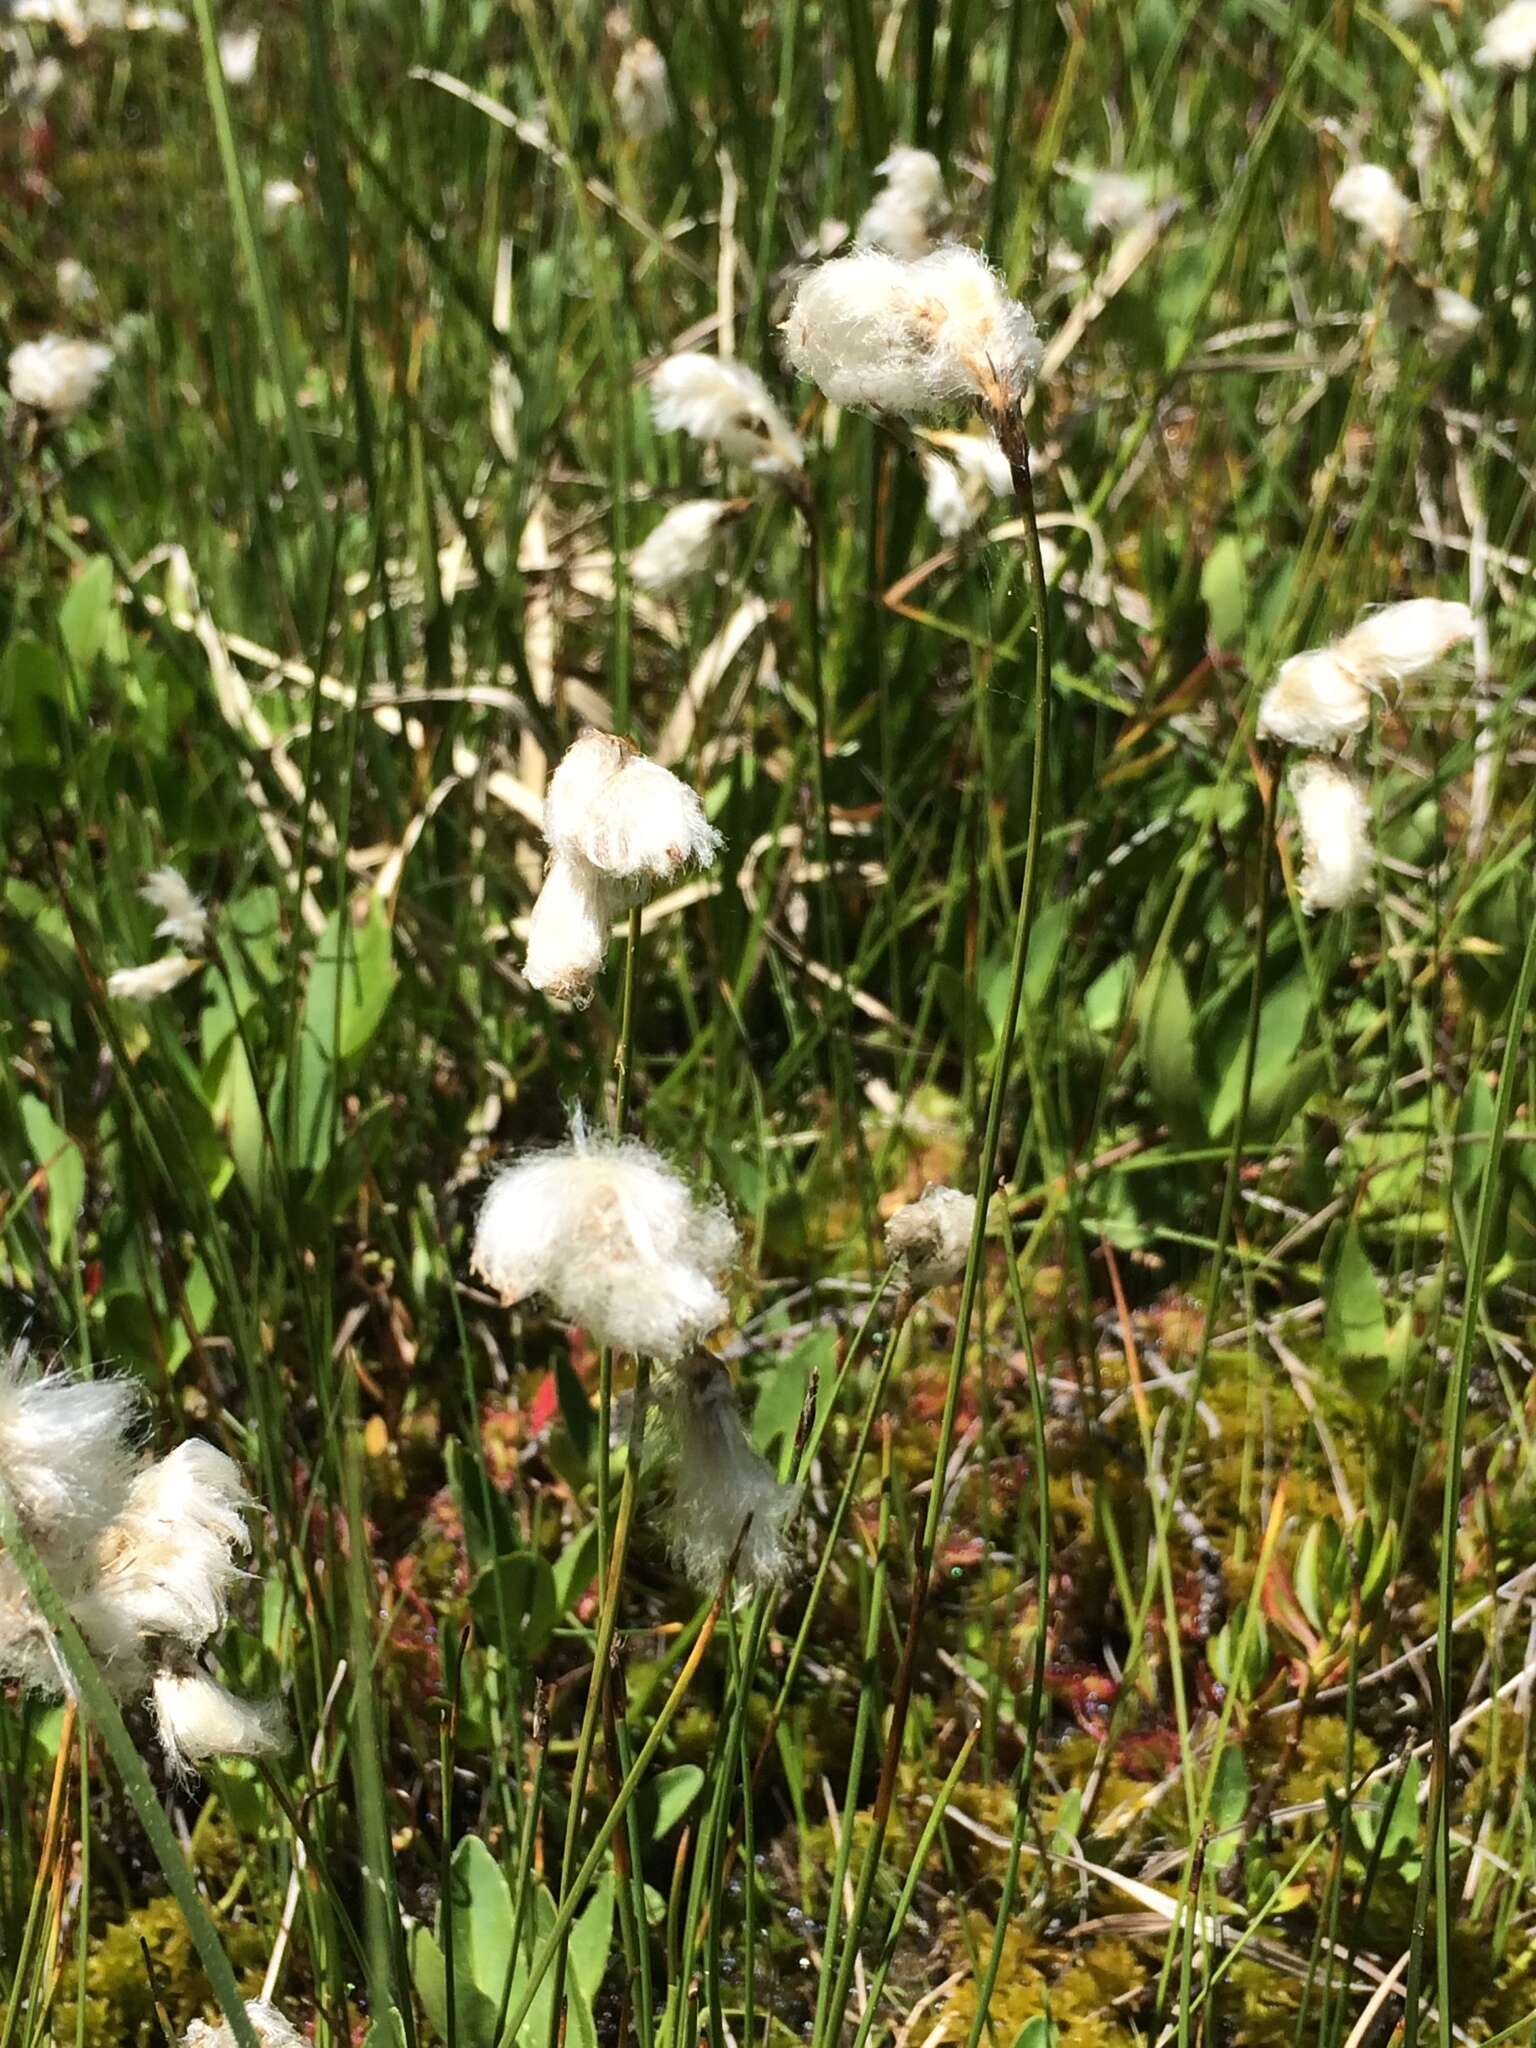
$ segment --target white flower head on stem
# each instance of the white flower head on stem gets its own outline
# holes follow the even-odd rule
[[[200,972],[204,964],[201,960],[172,952],[157,960],[140,966],[114,971],[107,979],[107,993],[115,999],[143,1003],[151,1002],[169,993],[190,977]]]
[[[1334,645],[1337,657],[1372,687],[1401,683],[1433,667],[1457,645],[1471,638],[1474,617],[1466,603],[1420,598],[1389,605],[1371,613]]]
[[[929,254],[948,210],[941,165],[929,151],[899,144],[876,166],[884,186],[858,223],[854,240],[861,246],[884,251],[907,261]]]
[[[654,41],[641,36],[630,43],[621,56],[614,82],[615,110],[621,132],[634,141],[648,140],[663,132],[672,119],[673,108],[665,62]]]
[[[182,1772],[217,1757],[261,1757],[280,1753],[288,1743],[284,1715],[274,1702],[242,1701],[202,1669],[174,1670],[167,1668],[155,1673],[151,1694],[160,1742],[173,1769]]]
[[[1411,203],[1386,168],[1373,164],[1350,165],[1335,184],[1330,199],[1331,210],[1360,230],[1368,239],[1393,255],[1400,249],[1412,212]]]
[[[56,287],[61,303],[70,311],[94,302],[99,294],[96,280],[84,264],[74,257],[64,257],[57,263],[55,275]]]
[[[1150,178],[1143,174],[1104,169],[1089,174],[1087,181],[1087,200],[1084,217],[1085,225],[1090,232],[1116,234],[1140,224],[1152,211],[1152,188]]]
[[[225,29],[218,38],[220,64],[227,83],[238,90],[248,86],[255,76],[262,32],[259,27],[252,25]]]
[[[978,252],[950,244],[910,263],[870,249],[836,259],[809,274],[799,288],[784,327],[786,355],[794,369],[811,380],[836,404],[917,418],[961,401],[977,401],[999,415],[1015,406],[1041,358],[1040,342],[1032,314],[1007,293],[999,276]]]
[[[270,230],[277,228],[290,210],[304,200],[303,188],[289,178],[274,178],[264,182],[261,193],[264,225]]]
[[[563,1318],[582,1327],[594,1343],[665,1361],[676,1360],[725,1320],[729,1308],[719,1282],[737,1253],[737,1235],[718,1194],[698,1199],[665,1160],[638,1141],[590,1135],[578,1121],[568,1142],[547,1152],[527,1156],[501,1173],[493,1183],[477,1223],[472,1268],[510,1304],[539,1295]]]
[[[150,872],[139,890],[140,897],[162,915],[153,935],[168,938],[194,951],[201,951],[207,939],[208,914],[203,902],[194,894],[176,867],[166,866]]]
[[[8,363],[8,383],[13,400],[57,421],[68,421],[88,405],[113,366],[113,351],[107,345],[49,333],[36,341],[23,343],[12,350]]]
[[[580,855],[555,854],[548,865],[541,890],[530,914],[524,972],[530,985],[551,996],[583,1008],[591,999],[593,984],[604,965],[612,927],[628,900],[622,888],[592,868]]]
[[[1447,286],[1434,287],[1432,298],[1433,317],[1428,331],[1431,343],[1439,353],[1450,354],[1471,338],[1481,324],[1482,314],[1476,304],[1464,295]]]
[[[929,1183],[917,1200],[896,1210],[885,1226],[885,1246],[889,1258],[902,1261],[910,1289],[917,1294],[961,1279],[966,1268],[977,1209],[976,1197],[941,1184]]]
[[[735,1584],[747,1594],[767,1591],[787,1575],[791,1562],[787,1533],[798,1499],[797,1489],[780,1483],[769,1465],[748,1439],[729,1373],[710,1353],[694,1350],[668,1377],[663,1389],[671,1445],[670,1548],[679,1567],[702,1593],[715,1589],[740,1538]]]
[[[231,1591],[243,1574],[236,1558],[250,1549],[245,1514],[251,1503],[237,1466],[206,1441],[188,1440],[136,1475],[124,1510],[99,1540],[95,1583],[79,1608],[80,1625],[89,1639],[105,1648],[133,1637],[174,1642],[195,1651],[224,1626]]]
[[[665,594],[699,575],[709,566],[721,525],[742,509],[736,501],[705,499],[687,501],[672,508],[629,558],[629,573],[634,584],[653,594]]]
[[[1474,60],[1479,66],[1511,75],[1528,72],[1536,60],[1536,0],[1513,0],[1488,22]]]
[[[1373,873],[1369,806],[1364,793],[1352,775],[1330,760],[1315,756],[1301,763],[1289,779],[1300,825],[1304,856],[1300,882],[1301,902],[1307,913],[1347,907],[1365,893]]]
[[[665,431],[680,430],[761,474],[781,477],[799,473],[805,459],[801,443],[759,376],[744,365],[692,350],[663,360],[650,380],[651,409],[656,426]]]
[[[0,1477],[31,1540],[52,1561],[88,1547],[120,1511],[126,1499],[132,1471],[131,1434],[140,1401],[135,1383],[125,1378],[72,1379],[61,1374],[29,1376],[21,1357],[0,1364]]]
[[[1274,684],[1264,694],[1259,708],[1258,735],[1292,745],[1332,750],[1355,738],[1369,722],[1372,691],[1350,666],[1342,663],[1332,647],[1301,652],[1282,664]]]
[[[305,2048],[303,2038],[278,2010],[264,2001],[248,2001],[245,2007],[246,2016],[261,2048]],[[182,2048],[234,2048],[234,2036],[227,2022],[211,2024],[194,2019],[183,2038]]]
[[[600,875],[629,887],[670,883],[691,866],[706,866],[717,858],[724,841],[709,823],[697,793],[666,769],[640,755],[629,742],[589,728],[581,733],[556,768],[545,797],[543,830],[553,854],[581,858]]]

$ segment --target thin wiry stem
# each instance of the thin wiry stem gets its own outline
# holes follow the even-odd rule
[[[912,1604],[891,1709],[880,1779],[872,1811],[869,1838],[830,2010],[841,2023],[858,1948],[857,1932],[866,1922],[877,1877],[894,1794],[943,1504],[959,1399],[982,1270],[989,1195],[994,1182],[1036,899],[1048,760],[1051,663],[1045,575],[1024,425],[1016,408],[996,411],[990,422],[1008,459],[1023,520],[1036,632],[1032,768],[1023,875],[1020,887],[1008,988],[992,1074],[977,1176],[978,1194],[924,1524],[914,1560]]]

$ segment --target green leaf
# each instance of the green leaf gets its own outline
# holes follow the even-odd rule
[[[361,1051],[376,1031],[392,995],[398,974],[392,959],[392,933],[382,906],[373,902],[365,922],[356,926],[340,914],[332,915],[318,941],[304,1006],[303,1027],[306,1041],[312,1041],[328,1065],[333,1053],[344,1063]]]
[[[406,2048],[406,2040],[402,2018],[398,2010],[392,2007],[383,2016],[374,2021],[364,2039],[363,2048]]]
[[[106,644],[109,630],[115,618],[115,597],[113,565],[107,556],[95,556],[74,580],[60,607],[59,622],[61,635],[72,659],[82,669],[89,668]]]
[[[1299,963],[1262,999],[1250,1097],[1248,1135],[1275,1133],[1288,1124],[1311,1093],[1321,1066],[1321,1054],[1299,1058],[1312,1010],[1311,988],[1303,965]],[[1240,1103],[1245,1056],[1248,1002],[1246,987],[1241,1004],[1232,1006],[1229,1050],[1208,1115],[1210,1134],[1219,1139],[1232,1130]]]
[[[53,651],[31,636],[22,633],[11,640],[0,663],[0,730],[4,730],[6,763],[13,767],[35,767],[54,763],[59,755],[55,730],[60,713],[68,710],[68,687],[64,672]]]
[[[1194,1032],[1194,1014],[1181,968],[1169,958],[1142,987],[1137,998],[1138,1033],[1143,1066],[1154,1105],[1177,1139],[1188,1143],[1204,1136]]]
[[[49,1254],[54,1267],[61,1266],[69,1249],[85,1190],[86,1177],[84,1160],[79,1148],[55,1120],[47,1105],[39,1097],[21,1096],[20,1111],[29,1150],[46,1187]]]
[[[1241,1846],[1241,1825],[1249,1804],[1250,1782],[1240,1743],[1230,1742],[1223,1747],[1216,1766],[1209,1816],[1216,1832],[1210,1844],[1208,1860],[1213,1869],[1223,1869]]]
[[[1227,534],[1218,539],[1206,558],[1201,570],[1200,589],[1208,611],[1211,636],[1222,648],[1237,648],[1241,645],[1249,607],[1248,579],[1242,543],[1236,535]]]
[[[704,1773],[697,1765],[683,1764],[658,1773],[636,1800],[642,1833],[649,1842],[658,1843],[678,1826],[695,1801],[704,1783]]]
[[[818,1376],[818,1411],[829,1400],[837,1350],[837,1332],[823,1327],[804,1340],[785,1358],[761,1377],[751,1421],[751,1438],[758,1449],[770,1457],[779,1445],[793,1445],[814,1370]]]
[[[553,1571],[542,1555],[522,1550],[496,1559],[478,1575],[471,1589],[471,1607],[481,1639],[498,1647],[509,1661],[520,1662],[535,1656],[546,1646],[559,1614]]]
[[[1324,1248],[1323,1266],[1325,1277],[1325,1334],[1331,1350],[1339,1361],[1383,1361],[1388,1349],[1387,1319],[1377,1278],[1363,1247],[1356,1222],[1352,1216],[1334,1227]]]

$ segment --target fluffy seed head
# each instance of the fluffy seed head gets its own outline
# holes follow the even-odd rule
[[[274,178],[263,183],[261,196],[264,223],[268,229],[275,229],[291,209],[302,202],[304,195],[301,187],[290,178]]]
[[[263,2001],[248,2001],[245,2007],[246,2016],[262,2048],[305,2048],[303,2038],[277,2009]],[[234,2048],[234,2036],[228,2023],[210,2024],[194,2019],[183,2038],[182,2048]]]
[[[1370,720],[1371,692],[1353,668],[1341,661],[1333,648],[1304,651],[1282,663],[1275,682],[1260,701],[1258,735],[1292,745],[1333,750],[1360,733]]]
[[[766,1591],[785,1577],[791,1564],[787,1533],[799,1494],[780,1482],[746,1435],[729,1373],[710,1353],[696,1350],[667,1380],[665,1400],[672,1465],[669,1544],[680,1568],[702,1593],[716,1587],[745,1526],[746,1533],[736,1565],[736,1584],[745,1594]]]
[[[815,382],[832,402],[915,418],[964,400],[978,400],[999,412],[1017,401],[1042,354],[1034,320],[1026,308],[1008,296],[998,275],[978,252],[951,245],[909,263],[875,250],[859,250],[811,272],[801,284],[784,327],[786,355],[795,370]]]
[[[1450,287],[1440,286],[1434,289],[1432,297],[1433,316],[1430,328],[1430,342],[1440,353],[1451,353],[1471,337],[1481,324],[1482,313],[1473,301]]]
[[[917,1294],[959,1280],[965,1271],[976,1214],[976,1198],[943,1184],[929,1183],[917,1200],[900,1208],[887,1221],[884,1241],[889,1258],[903,1262],[909,1287]]]
[[[612,927],[626,899],[618,886],[597,872],[579,855],[556,854],[549,863],[540,892],[530,913],[524,974],[531,985],[549,995],[583,1008],[591,999],[592,986],[604,963]]]
[[[736,508],[731,502],[707,499],[684,502],[671,509],[630,558],[629,574],[636,585],[654,594],[665,593],[692,579],[708,567],[721,523],[733,517]]]
[[[1337,657],[1369,686],[1397,684],[1432,667],[1458,644],[1470,638],[1473,628],[1472,614],[1467,604],[1422,598],[1387,606],[1370,614],[1334,645]]]
[[[860,246],[884,251],[905,261],[921,257],[933,250],[936,232],[945,217],[947,206],[941,166],[932,153],[908,146],[897,146],[876,167],[885,185],[857,224],[855,239]]]
[[[1399,248],[1412,213],[1411,203],[1387,169],[1376,164],[1356,164],[1346,169],[1335,185],[1329,202],[1333,211],[1358,228],[1367,238],[1392,254]]]
[[[273,1703],[240,1700],[202,1670],[174,1671],[166,1668],[154,1675],[152,1699],[159,1738],[170,1764],[180,1772],[216,1757],[257,1757],[278,1754],[286,1746],[287,1734],[281,1710]]]
[[[91,401],[113,365],[113,350],[106,345],[49,333],[36,341],[22,343],[12,350],[8,363],[8,385],[14,400],[60,422],[72,418]]]
[[[1512,0],[1512,4],[1505,7],[1487,23],[1475,60],[1478,65],[1508,74],[1528,72],[1536,60],[1536,0]]]
[[[1308,913],[1345,907],[1357,900],[1369,885],[1373,871],[1369,806],[1361,787],[1349,773],[1330,760],[1312,756],[1291,773],[1290,785],[1301,829],[1304,858],[1300,881],[1301,902]]]
[[[162,915],[155,929],[155,936],[168,938],[195,951],[200,951],[206,943],[208,916],[204,903],[192,891],[177,869],[169,866],[149,872],[139,891],[140,896]]]
[[[679,430],[702,442],[716,446],[726,458],[746,464],[759,474],[783,476],[799,472],[804,462],[802,445],[759,376],[743,365],[691,350],[666,358],[650,380],[652,415],[657,427],[665,431]]]
[[[248,86],[255,76],[262,32],[258,26],[229,28],[221,33],[218,40],[220,62],[226,82],[237,89]]]
[[[124,1378],[71,1379],[61,1375],[29,1376],[21,1357],[0,1364],[0,1477],[31,1540],[44,1551],[46,1560],[62,1559],[87,1547],[121,1510],[127,1495],[133,1467],[129,1440],[139,1405],[135,1384]]]
[[[1105,169],[1095,172],[1088,179],[1085,224],[1089,231],[1116,234],[1141,223],[1151,211],[1151,183],[1147,176]]]
[[[237,1466],[211,1444],[190,1439],[135,1476],[124,1511],[99,1540],[95,1583],[79,1607],[78,1619],[88,1638],[107,1647],[132,1639],[172,1641],[194,1652],[223,1627],[231,1591],[242,1574],[235,1558],[250,1549],[245,1517],[250,1501]]]
[[[640,36],[626,48],[620,60],[614,82],[615,109],[621,131],[632,140],[646,141],[661,133],[672,119],[672,104],[665,63],[654,41]]]
[[[737,1250],[736,1232],[718,1195],[697,1200],[682,1179],[660,1156],[639,1142],[589,1135],[579,1123],[567,1143],[513,1164],[494,1180],[477,1223],[472,1268],[510,1304],[538,1295],[598,1343],[665,1361],[676,1360],[725,1319],[729,1307],[718,1283]]]
[[[204,962],[178,953],[172,953],[144,965],[115,971],[107,978],[108,995],[119,1000],[147,1003],[169,993],[186,980],[200,971]]]
[[[99,294],[95,278],[82,262],[73,257],[64,257],[57,263],[55,275],[56,287],[61,303],[67,308],[72,310],[95,301]]]
[[[925,509],[941,534],[948,539],[960,538],[975,522],[977,511],[955,466],[935,451],[925,449],[919,458],[926,486]]]
[[[697,794],[672,773],[639,754],[628,742],[589,728],[580,734],[551,777],[544,808],[544,834],[555,855],[578,856],[609,881],[630,885],[669,883],[691,866],[709,865],[718,855],[724,841],[708,822]]]

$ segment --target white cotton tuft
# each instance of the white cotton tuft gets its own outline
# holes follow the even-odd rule
[[[477,1223],[472,1268],[510,1304],[539,1295],[564,1319],[581,1326],[595,1343],[667,1361],[678,1358],[726,1319],[729,1307],[718,1283],[738,1251],[736,1233],[718,1194],[697,1200],[675,1170],[640,1142],[588,1135],[579,1124],[567,1144],[526,1157],[495,1178]]]
[[[36,341],[22,343],[12,350],[8,363],[8,385],[14,400],[60,422],[72,418],[91,401],[113,366],[114,353],[107,345],[49,333]]]
[[[697,793],[666,769],[640,755],[630,743],[589,728],[581,733],[556,768],[545,797],[543,830],[553,854],[583,859],[600,875],[627,886],[673,882],[689,867],[707,865],[717,858],[724,841],[708,821]]]
[[[673,109],[665,62],[654,41],[640,36],[623,51],[614,81],[615,109],[621,131],[632,140],[646,141],[663,132],[671,121]]]
[[[113,1645],[135,1638],[174,1642],[194,1651],[224,1626],[231,1591],[243,1575],[235,1559],[250,1549],[245,1513],[252,1504],[238,1469],[228,1457],[208,1443],[190,1439],[135,1476],[123,1511],[99,1541],[95,1584],[80,1604],[78,1618],[86,1637],[109,1654]]]
[[[894,148],[876,168],[884,186],[858,223],[854,239],[860,246],[884,251],[903,260],[912,260],[930,253],[948,208],[940,162],[929,152],[905,145]]]
[[[168,865],[150,872],[139,890],[140,896],[162,915],[153,936],[168,938],[196,952],[203,948],[207,939],[208,914],[203,902],[192,891],[177,869]]]
[[[1473,633],[1473,616],[1467,604],[1422,598],[1387,606],[1367,616],[1334,645],[1337,657],[1369,686],[1399,683],[1430,668]]]
[[[759,376],[741,364],[690,350],[663,360],[649,381],[652,413],[656,426],[665,431],[679,430],[702,442],[716,446],[727,458],[747,464],[760,475],[788,475],[804,467],[802,445]]]
[[[32,1602],[31,1596],[13,1561],[0,1550],[0,1680],[17,1685],[22,1691],[54,1698],[63,1697],[69,1688],[68,1674],[57,1651],[52,1630]],[[50,1552],[45,1561],[61,1594],[67,1596],[73,1585],[73,1567]]]
[[[1356,901],[1369,885],[1373,871],[1369,806],[1362,788],[1346,770],[1329,760],[1315,756],[1302,763],[1290,776],[1290,788],[1297,808],[1304,854],[1300,883],[1301,902],[1306,912],[1343,908]]]
[[[729,501],[706,499],[683,502],[670,510],[629,559],[629,574],[635,585],[654,594],[665,594],[700,574],[709,566],[720,525],[734,516],[738,507]]]
[[[108,977],[106,985],[108,995],[119,1000],[148,1003],[168,994],[183,982],[200,971],[205,963],[176,952],[143,965],[115,971]]]
[[[1488,22],[1474,60],[1479,66],[1508,74],[1528,73],[1536,59],[1536,0],[1513,0]]]
[[[226,29],[219,35],[218,44],[220,64],[227,84],[241,90],[250,84],[255,76],[261,40],[261,29],[253,25]]]
[[[1448,286],[1434,287],[1432,298],[1433,317],[1428,331],[1431,344],[1441,354],[1449,354],[1469,339],[1481,325],[1482,312],[1472,300]]]
[[[275,1702],[251,1702],[237,1698],[210,1675],[200,1670],[176,1671],[165,1669],[155,1674],[151,1694],[160,1742],[173,1769],[184,1770],[217,1757],[259,1757],[280,1753],[288,1741],[284,1716]]]
[[[978,511],[967,491],[955,466],[935,451],[925,450],[920,454],[920,463],[926,486],[925,509],[942,536],[948,539],[959,539],[975,524]]]
[[[1012,468],[994,433],[959,433],[945,443],[947,453],[967,483],[977,490],[983,488],[995,498],[1011,498],[1014,488]]]
[[[306,2048],[303,2038],[276,2008],[264,2001],[248,2001],[245,2006],[245,2014],[261,2048]],[[182,2048],[234,2048],[234,2035],[228,2023],[211,2024],[194,2019],[183,2038]]]
[[[1372,693],[1357,673],[1339,659],[1333,648],[1304,651],[1282,663],[1275,682],[1261,699],[1257,728],[1259,736],[1294,745],[1333,751],[1359,734],[1369,722]]]
[[[816,384],[835,403],[916,418],[964,400],[980,400],[996,412],[1015,404],[1040,361],[1041,346],[1031,313],[1006,293],[1000,277],[978,252],[950,244],[910,263],[868,248],[834,260],[809,274],[800,286],[784,326],[786,356],[793,367]]]
[[[70,310],[92,303],[99,297],[99,290],[95,278],[86,266],[75,257],[63,257],[57,264],[55,274],[56,287],[61,303]]]
[[[1146,175],[1105,169],[1090,174],[1087,181],[1087,198],[1084,219],[1089,232],[1117,234],[1140,224],[1152,212],[1151,181]]]
[[[798,1500],[797,1488],[781,1484],[746,1435],[733,1385],[724,1367],[708,1352],[694,1352],[669,1379],[664,1391],[671,1457],[670,1550],[679,1567],[702,1593],[715,1590],[740,1537],[734,1584],[747,1594],[767,1591],[786,1577],[792,1564],[787,1532]]]
[[[557,854],[550,862],[529,919],[524,975],[532,986],[553,997],[583,1007],[591,1000],[592,986],[605,961],[612,926],[626,900],[618,886],[596,872],[582,857]]]
[[[264,182],[261,192],[264,225],[270,230],[277,228],[290,210],[304,200],[303,188],[289,178],[274,178]]]
[[[124,1378],[71,1379],[60,1374],[28,1377],[20,1360],[0,1365],[0,1477],[29,1536],[48,1561],[87,1548],[120,1511],[127,1496],[132,1470],[129,1438],[137,1418],[140,1394],[134,1382]]]
[[[915,1294],[961,1279],[966,1268],[977,1209],[977,1198],[944,1185],[930,1182],[917,1200],[900,1208],[887,1221],[884,1241],[889,1258],[902,1261],[909,1286]]]
[[[1356,164],[1348,168],[1335,183],[1329,203],[1334,212],[1357,227],[1367,238],[1392,254],[1400,248],[1411,214],[1411,203],[1387,169],[1376,164]]]

